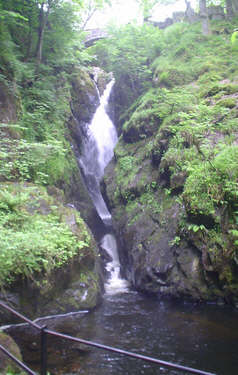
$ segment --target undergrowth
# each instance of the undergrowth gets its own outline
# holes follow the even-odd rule
[[[200,24],[191,25],[179,23],[167,28],[160,36],[160,52],[150,65],[153,75],[152,87],[139,97],[125,112],[121,117],[124,121],[122,136],[116,150],[117,165],[115,170],[118,187],[114,197],[118,202],[120,197],[125,204],[130,224],[135,223],[145,209],[149,209],[153,213],[160,212],[157,195],[157,186],[163,186],[168,194],[177,196],[178,201],[185,209],[186,214],[178,230],[178,236],[194,237],[194,235],[201,236],[200,241],[206,243],[207,250],[216,255],[216,264],[222,264],[222,257],[227,256],[238,265],[238,130],[238,96],[237,65],[238,51],[232,47],[231,36],[238,19],[231,22],[217,21],[211,23],[213,35],[204,37],[200,31]],[[145,158],[149,159],[153,169],[147,171],[153,175],[145,183],[144,189],[138,189],[138,181],[143,169],[146,173]],[[148,184],[154,180],[154,189],[148,190]],[[144,147],[144,160],[140,155],[142,147]],[[138,146],[140,142],[144,145]]]
[[[15,281],[17,277],[27,277],[33,279],[36,273],[49,274],[52,270],[60,267],[72,259],[77,256],[79,261],[85,254],[85,249],[90,245],[90,238],[84,223],[78,214],[74,213],[76,220],[78,230],[74,235],[72,228],[67,224],[65,219],[70,213],[67,209],[62,206],[46,193],[43,188],[22,184],[2,184],[0,194],[0,239],[1,243],[0,264],[0,287],[8,285]]]

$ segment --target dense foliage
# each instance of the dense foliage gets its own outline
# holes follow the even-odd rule
[[[169,226],[170,218],[164,216],[166,203],[179,205],[180,219],[174,237],[170,241],[170,246],[179,246],[185,241],[202,253],[203,272],[209,281],[208,271],[217,274],[217,282],[227,295],[231,293],[237,294],[238,238],[238,153],[237,136],[238,114],[237,50],[233,46],[231,38],[238,21],[235,17],[232,22],[218,21],[211,23],[212,36],[202,35],[200,24],[191,25],[184,23],[176,23],[160,33],[151,27],[147,43],[151,48],[148,55],[141,42],[141,48],[126,44],[121,48],[120,43],[127,35],[129,26],[120,31],[122,36],[118,42],[112,35],[112,39],[99,44],[94,49],[105,55],[111,50],[121,49],[130,61],[141,52],[141,61],[145,60],[150,74],[150,87],[145,85],[137,94],[134,103],[121,101],[121,110],[122,134],[118,145],[115,150],[116,162],[115,174],[116,182],[109,194],[112,207],[116,207],[115,218],[122,226],[121,217],[127,217],[127,225],[136,227],[145,214],[152,218],[160,226]],[[109,57],[109,65],[122,80],[129,67]],[[138,255],[143,247],[155,241],[156,232],[146,240],[146,245],[138,244]],[[135,64],[137,68],[132,76],[141,88],[140,68]],[[156,50],[158,54],[154,60],[150,58]],[[156,44],[150,44],[156,34]],[[128,95],[131,88],[127,80]],[[125,210],[119,209],[124,204]]]
[[[2,106],[0,117],[0,236],[1,243],[0,262],[0,287],[13,282],[18,277],[34,278],[36,273],[46,274],[77,256],[79,260],[86,253],[91,239],[83,222],[78,216],[76,233],[66,222],[68,211],[63,206],[64,199],[57,189],[53,191],[54,199],[47,193],[46,187],[53,186],[61,188],[70,184],[71,177],[78,168],[68,140],[69,132],[65,125],[70,116],[70,102],[71,98],[70,87],[76,65],[83,67],[91,59],[84,48],[83,42],[84,34],[82,30],[88,10],[87,2],[54,0],[6,1],[0,0],[0,91]],[[90,2],[91,11],[96,7],[102,6],[103,1]]]
[[[121,127],[121,138],[116,150],[116,187],[113,192],[113,205],[125,205],[129,225],[133,225],[148,209],[151,215],[160,215],[163,208],[175,196],[182,213],[176,235],[171,242],[171,246],[177,246],[186,238],[195,246],[205,245],[206,260],[214,272],[218,272],[220,280],[235,290],[238,282],[234,275],[238,262],[237,246],[238,240],[238,199],[237,102],[238,89],[237,74],[237,19],[212,22],[210,26],[211,35],[202,35],[200,23],[190,25],[181,21],[162,31],[146,22],[141,26],[130,24],[119,28],[109,27],[108,31],[109,37],[86,50],[83,43],[85,24],[97,8],[102,6],[103,0],[86,1],[40,0],[0,0],[0,88],[6,112],[0,119],[0,238],[3,245],[0,256],[1,284],[13,281],[21,273],[31,277],[36,272],[47,272],[86,250],[89,244],[84,225],[78,217],[77,222],[82,237],[74,234],[64,220],[66,213],[62,205],[55,202],[47,193],[53,185],[59,188],[68,183],[77,166],[68,139],[69,134],[65,124],[70,115],[71,85],[76,66],[86,69],[89,64],[98,64],[108,71],[113,71],[116,81],[115,91],[117,120]],[[148,17],[148,4],[154,5],[157,1],[138,1],[143,8],[144,20]],[[233,13],[237,12],[236,1],[232,1]],[[160,216],[157,221],[165,222],[166,218]],[[18,253],[18,262],[13,261]]]
[[[160,37],[162,32],[158,28],[145,24],[140,27],[133,24],[129,24],[118,28],[110,27],[108,31],[111,39],[102,40],[97,43],[88,50],[96,59],[96,64],[108,71],[113,71],[116,81],[116,88],[117,96],[115,99],[115,106],[116,112],[122,114],[126,108],[134,102],[136,98],[149,88],[151,84],[152,74],[151,63],[160,53],[163,43]]]
[[[20,184],[16,186],[11,184],[5,184],[1,186],[0,199],[0,236],[2,249],[0,255],[0,286],[3,286],[6,282],[11,283],[19,276],[23,275],[34,279],[34,273],[43,271],[46,275],[50,273],[52,269],[60,267],[74,257],[78,256],[78,260],[85,255],[85,248],[89,247],[90,242],[90,238],[86,228],[81,218],[77,216],[77,223],[80,229],[77,236],[72,234],[70,227],[66,224],[65,219],[69,213],[53,198],[49,196],[44,189],[33,185]],[[84,253],[80,254],[80,249],[84,249]]]

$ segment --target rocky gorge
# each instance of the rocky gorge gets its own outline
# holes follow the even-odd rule
[[[238,297],[238,139],[237,22],[235,0],[230,3],[229,16],[221,5],[222,17],[206,16],[206,29],[201,26],[201,18],[178,15],[165,28],[150,22],[145,17],[142,25],[135,23],[109,28],[101,40],[87,44],[84,33],[77,28],[83,21],[84,3],[50,1],[44,2],[6,2],[0,0],[0,241],[0,300],[39,324],[63,333],[151,355],[198,367],[222,369],[232,375],[237,369],[236,336]],[[141,364],[132,368],[131,363],[77,344],[71,346],[49,338],[49,371],[53,373],[116,374],[120,372],[138,374]],[[8,347],[38,372],[40,343],[38,333],[1,308],[0,313],[0,344]],[[0,372],[17,372],[0,351]],[[232,359],[229,364],[223,363],[228,354]],[[192,350],[187,356],[188,341]]]
[[[174,26],[176,37],[152,65],[153,76],[150,88],[128,107],[121,93],[121,87],[125,87],[126,83],[121,73],[122,84],[117,83],[114,94],[117,99],[116,121],[120,137],[115,150],[115,158],[107,168],[104,180],[104,193],[112,213],[117,234],[121,241],[125,272],[133,287],[140,291],[153,294],[161,298],[173,298],[231,304],[237,307],[238,297],[238,268],[236,231],[237,227],[237,97],[238,86],[235,71],[231,68],[233,60],[221,58],[223,66],[218,69],[216,76],[213,64],[217,62],[209,45],[209,41],[200,37],[194,29],[193,39],[194,57],[189,52],[191,40],[187,39],[184,26]],[[224,42],[226,38],[221,30],[222,40],[219,48],[218,36],[216,52],[231,48]],[[177,65],[172,64],[175,57]],[[199,39],[200,47],[196,44]],[[216,31],[218,26],[214,24]]]
[[[84,218],[89,225],[100,220],[88,194],[78,166],[76,157],[80,151],[80,141],[82,137],[74,134],[83,131],[83,122],[90,122],[98,104],[98,94],[94,83],[89,74],[79,71],[72,83],[72,99],[71,104],[72,114],[68,119],[68,133],[67,138],[75,152],[76,156],[70,150],[71,166],[68,175],[68,181],[58,180],[55,186],[50,186],[46,189],[33,183],[13,181],[8,181],[2,176],[1,185],[3,198],[5,197],[5,205],[10,208],[9,196],[6,191],[10,191],[16,199],[13,210],[20,215],[24,225],[28,215],[33,220],[44,220],[49,225],[48,229],[54,231],[54,227],[50,228],[52,218],[71,232],[77,242],[75,251],[71,247],[70,254],[61,260],[59,254],[59,265],[52,265],[52,271],[40,271],[40,258],[39,262],[39,271],[28,277],[23,277],[21,274],[11,282],[10,288],[5,286],[1,293],[1,300],[7,302],[10,306],[32,318],[44,315],[62,313],[93,308],[98,304],[102,290],[102,275],[100,269],[99,252],[97,243],[89,227],[82,218]],[[14,96],[8,94],[7,88],[2,87],[2,102],[1,121],[5,124],[1,129],[1,134],[5,147],[10,147],[10,142],[14,141],[14,146],[17,147],[20,140],[19,130],[10,123],[16,120],[17,114]],[[13,322],[13,317],[8,315],[5,311],[1,311],[1,323]],[[79,106],[87,111],[83,116]],[[30,237],[34,244],[35,237],[33,232]],[[80,119],[77,110],[81,113]],[[47,231],[43,235],[47,237]]]

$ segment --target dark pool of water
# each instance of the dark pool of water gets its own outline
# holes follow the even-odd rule
[[[161,302],[150,297],[141,296],[137,293],[131,292],[119,295],[106,296],[101,307],[87,315],[81,322],[76,333],[78,337],[146,355],[182,365],[200,369],[221,375],[238,375],[238,312],[227,306],[186,304],[170,302]],[[64,374],[96,375],[134,375],[143,374],[147,375],[158,374],[189,374],[184,372],[172,371],[149,363],[115,354],[99,349],[91,348],[89,353],[72,365],[73,370]]]

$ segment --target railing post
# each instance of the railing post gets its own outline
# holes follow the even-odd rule
[[[47,327],[46,326],[42,326],[41,329],[41,375],[47,375],[47,332],[45,331]]]

